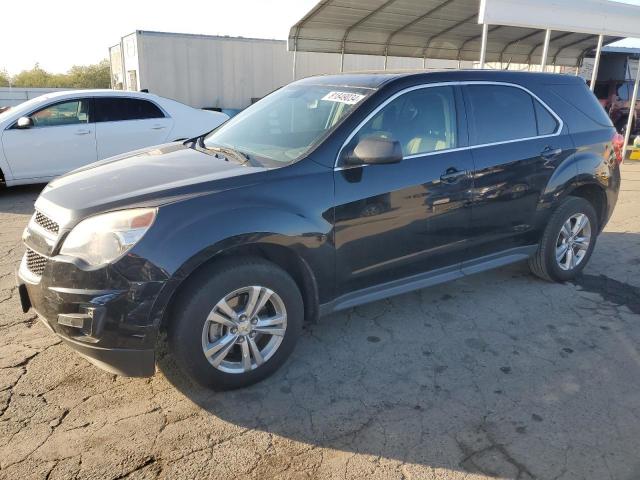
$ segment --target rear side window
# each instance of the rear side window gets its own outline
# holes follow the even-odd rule
[[[591,120],[599,125],[608,127],[612,126],[611,120],[602,106],[595,96],[589,89],[586,84],[577,84],[559,84],[549,85],[552,91],[563,100],[568,103],[581,112]]]
[[[533,99],[537,122],[538,130],[538,135],[550,135],[556,132],[558,126],[558,122],[554,116],[539,102],[537,100]]]
[[[533,100],[529,94],[520,88],[498,85],[468,85],[466,89],[471,109],[472,125],[472,142],[477,145],[535,137],[538,132]]]
[[[95,117],[97,122],[103,122],[150,119],[157,118],[163,118],[164,114],[155,104],[147,100],[128,98],[95,98]]]

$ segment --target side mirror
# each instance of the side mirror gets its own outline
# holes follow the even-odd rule
[[[17,120],[16,127],[16,128],[21,129],[27,129],[33,127],[34,125],[33,119],[29,117],[21,117]]]
[[[389,139],[374,137],[368,137],[359,141],[351,154],[346,157],[345,162],[350,165],[375,164],[389,164],[401,162],[403,158],[401,145],[398,141]]]

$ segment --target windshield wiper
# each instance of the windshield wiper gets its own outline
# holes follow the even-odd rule
[[[218,145],[209,147],[205,145],[202,137],[201,136],[198,142],[200,147],[205,150],[215,152],[221,154],[226,157],[233,157],[238,160],[243,164],[248,164],[255,165],[250,156],[242,151],[238,150],[228,147]]]

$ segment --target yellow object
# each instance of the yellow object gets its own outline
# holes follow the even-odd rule
[[[632,160],[640,160],[640,148],[634,147],[630,149],[631,151],[629,159]]]

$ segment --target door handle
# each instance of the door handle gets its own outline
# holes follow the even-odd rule
[[[467,176],[468,172],[464,170],[458,170],[453,167],[447,169],[445,173],[440,176],[440,180],[445,183],[454,183],[458,181],[462,177]]]
[[[86,135],[91,133],[91,130],[85,129],[80,129],[75,132],[76,135]]]
[[[562,153],[562,149],[559,148],[555,149],[551,147],[548,146],[542,151],[540,155],[543,159],[548,160],[552,159],[556,157]]]
[[[165,126],[161,125],[156,125],[152,126],[152,129],[155,130],[160,130],[165,128]]]

